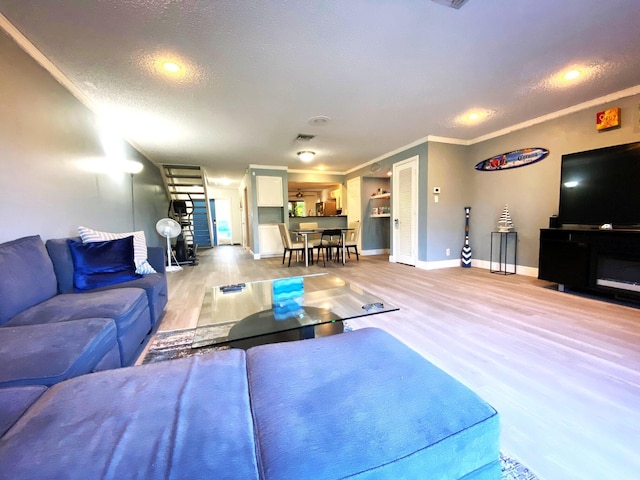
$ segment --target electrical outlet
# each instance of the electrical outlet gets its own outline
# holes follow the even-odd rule
[[[446,251],[446,256],[450,256],[451,253],[450,248],[447,248]]]

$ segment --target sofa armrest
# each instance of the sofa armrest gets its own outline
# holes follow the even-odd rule
[[[147,249],[147,257],[150,265],[159,273],[165,273],[166,269],[165,258],[165,251],[163,247],[155,246],[148,246]]]

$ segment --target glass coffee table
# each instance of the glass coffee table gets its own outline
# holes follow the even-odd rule
[[[317,274],[221,286],[207,287],[191,348],[227,345],[236,348],[246,348],[260,344],[303,339],[343,332],[343,320],[398,310],[395,306],[335,276],[327,274]]]

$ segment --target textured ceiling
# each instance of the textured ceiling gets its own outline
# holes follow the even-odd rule
[[[83,93],[99,112],[114,119],[127,137],[155,162],[205,165],[210,177],[225,176],[238,180],[249,164],[280,165],[306,170],[322,164],[327,170],[343,172],[430,135],[469,140],[640,84],[640,0],[471,0],[458,11],[427,0],[299,0],[295,1],[183,0],[128,1],[116,0],[0,0],[0,12]],[[157,74],[152,63],[159,54],[181,58],[186,76],[174,80]],[[592,72],[571,88],[555,85],[551,77],[571,65],[591,66]],[[474,126],[459,124],[456,118],[473,107],[492,112],[487,120]],[[294,153],[305,148],[318,152],[311,165],[301,164]],[[325,125],[310,125],[309,119],[322,114],[332,119]],[[294,140],[299,133],[317,135],[309,143]]]

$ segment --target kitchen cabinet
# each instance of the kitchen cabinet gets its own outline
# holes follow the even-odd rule
[[[282,178],[278,176],[256,176],[257,204],[258,207],[280,207],[284,206]]]
[[[283,252],[283,244],[280,235],[278,224],[260,224],[258,227],[260,255],[263,256],[267,255],[282,254]]]

